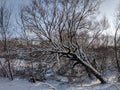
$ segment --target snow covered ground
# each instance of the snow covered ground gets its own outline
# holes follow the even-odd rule
[[[81,85],[77,83],[76,85],[75,83],[73,84],[66,83],[55,81],[51,81],[51,80],[44,82],[31,83],[25,80],[17,79],[16,79],[12,81],[9,80],[4,78],[1,78],[0,81],[0,90],[120,90],[120,85],[119,83],[109,84],[103,84],[105,85],[100,84],[88,86],[81,86]]]

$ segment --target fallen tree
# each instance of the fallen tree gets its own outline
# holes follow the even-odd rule
[[[95,21],[95,22],[89,17],[94,16],[95,16],[101,2],[100,0],[54,0],[49,0],[51,1],[45,0],[34,0],[31,5],[21,9],[21,12],[20,17],[22,21],[22,25],[24,29],[23,31],[26,32],[30,32],[34,33],[39,40],[39,48],[45,50],[40,50],[40,52],[43,52],[48,55],[48,54],[52,55],[55,54],[58,60],[61,57],[65,57],[70,59],[71,60],[75,61],[75,63],[73,66],[73,67],[77,65],[78,64],[82,64],[85,68],[90,70],[93,75],[101,81],[101,83],[106,83],[106,82],[100,73],[90,64],[88,59],[86,53],[83,52],[83,50],[86,50],[87,45],[90,46],[91,42],[86,42],[90,40],[89,36],[89,32],[93,31],[94,38],[101,34],[102,31],[106,29],[107,24],[106,19],[104,19],[100,21]],[[85,43],[83,43],[83,39],[85,38]],[[94,40],[93,38],[92,43]],[[26,33],[29,34],[31,33]]]
[[[52,50],[37,50],[37,52],[45,52],[47,56],[47,52],[49,55],[56,54],[56,52],[59,56],[60,57],[65,57],[70,59],[68,60],[72,60],[76,62],[73,64],[73,68],[78,64],[82,64],[85,68],[90,70],[93,75],[98,79],[99,79],[102,84],[107,83],[106,81],[98,71],[91,65],[86,56],[85,53],[81,52],[81,55],[80,56],[74,53],[64,51]]]

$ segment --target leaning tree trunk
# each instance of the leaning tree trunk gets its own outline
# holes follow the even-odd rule
[[[94,76],[101,81],[102,84],[106,83],[105,79],[104,79],[100,73],[89,63],[85,61],[85,60],[74,54],[74,59],[76,59],[78,63],[82,64],[85,68],[89,69]]]
[[[82,53],[83,56],[80,57],[74,53],[69,53],[61,52],[57,52],[60,54],[66,55],[68,57],[72,60],[77,61],[76,64],[82,64],[85,68],[90,70],[91,71],[91,75],[92,73],[96,78],[100,80],[102,84],[107,83],[100,73],[90,64],[85,56],[85,53]],[[74,64],[74,66],[75,66],[75,65]]]
[[[89,69],[93,75],[95,75],[96,78],[100,80],[102,84],[106,83],[106,82],[99,72],[94,68],[92,66],[85,63],[82,63],[85,67]]]
[[[58,52],[57,53],[65,55],[72,60],[77,61],[73,66],[73,67],[78,64],[82,64],[85,68],[90,70],[91,71],[91,75],[92,73],[96,78],[100,80],[102,84],[107,83],[100,73],[91,65],[85,56],[85,53],[82,53],[83,57],[82,55],[81,57],[77,55],[74,53]]]
[[[69,58],[71,60],[77,61],[73,66],[73,67],[78,64],[82,64],[85,68],[90,70],[91,71],[91,75],[92,74],[98,79],[99,79],[102,84],[107,83],[106,81],[98,71],[88,62],[89,61],[85,59],[87,58],[81,57],[80,57],[74,53],[67,52],[61,51],[47,50],[41,50],[38,52],[45,51],[53,53],[51,54],[56,53],[61,55],[59,56],[63,56]]]

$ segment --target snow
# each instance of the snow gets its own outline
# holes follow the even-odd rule
[[[0,58],[0,63],[3,65],[5,63],[5,59],[4,58]]]
[[[30,86],[30,84],[23,80],[17,80],[17,79],[13,81],[9,81],[8,79],[0,79],[0,90],[30,90],[28,89]]]
[[[112,72],[108,70],[105,74],[107,76],[106,78],[108,82],[112,82],[108,84],[98,84],[101,83],[97,80],[92,80],[92,82],[88,82],[90,81],[86,78],[85,79],[84,77],[85,81],[81,83],[70,83],[67,77],[59,76],[60,75],[54,76],[54,74],[55,72],[51,70],[47,70],[49,71],[46,71],[46,77],[50,77],[49,78],[53,76],[54,80],[52,80],[47,78],[47,80],[43,82],[41,82],[31,83],[26,80],[22,79],[15,79],[12,81],[9,80],[5,78],[0,78],[0,90],[120,90],[120,84],[115,82],[117,81],[116,76],[117,75],[116,71]],[[20,70],[22,70],[22,66],[23,67],[27,66],[25,62],[23,61],[25,60],[16,60],[15,64],[14,62],[15,69]],[[1,64],[4,64],[5,60],[5,59],[1,58],[3,59],[0,59]]]
[[[0,79],[0,90],[52,90],[53,87],[49,85],[48,85],[45,83],[40,82],[38,83],[32,84],[34,83],[29,83],[28,81],[19,79],[16,79],[12,81],[10,81],[7,79]]]
[[[103,84],[99,84],[88,86],[82,86],[78,83],[73,83],[75,84],[60,82],[51,80],[43,82],[41,82],[31,83],[25,80],[19,79],[15,79],[12,81],[9,80],[4,78],[0,78],[0,90],[120,90],[120,83]]]

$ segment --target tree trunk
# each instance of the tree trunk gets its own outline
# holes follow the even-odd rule
[[[13,75],[11,67],[11,64],[9,60],[10,59],[6,59],[8,63],[9,75],[9,77],[12,81],[13,79]]]
[[[80,63],[84,66],[85,66],[85,68],[89,69],[94,76],[101,81],[102,84],[106,83],[105,79],[104,79],[100,73],[93,67],[92,66],[92,65],[77,57]]]
[[[80,63],[81,64],[87,69],[91,71],[91,75],[92,74],[98,79],[99,79],[102,84],[108,83],[106,81],[98,71],[88,62],[87,61],[89,60],[85,60],[85,58],[80,57],[74,53],[69,53],[71,52],[68,53],[60,51],[50,51],[48,52],[55,53],[62,54],[62,56],[65,56],[71,60],[76,61],[78,62],[74,65],[76,65]]]
[[[118,58],[117,51],[117,35],[119,28],[120,27],[117,27],[115,32],[114,41],[114,46],[115,56],[117,67],[119,73],[120,71],[120,67]]]

